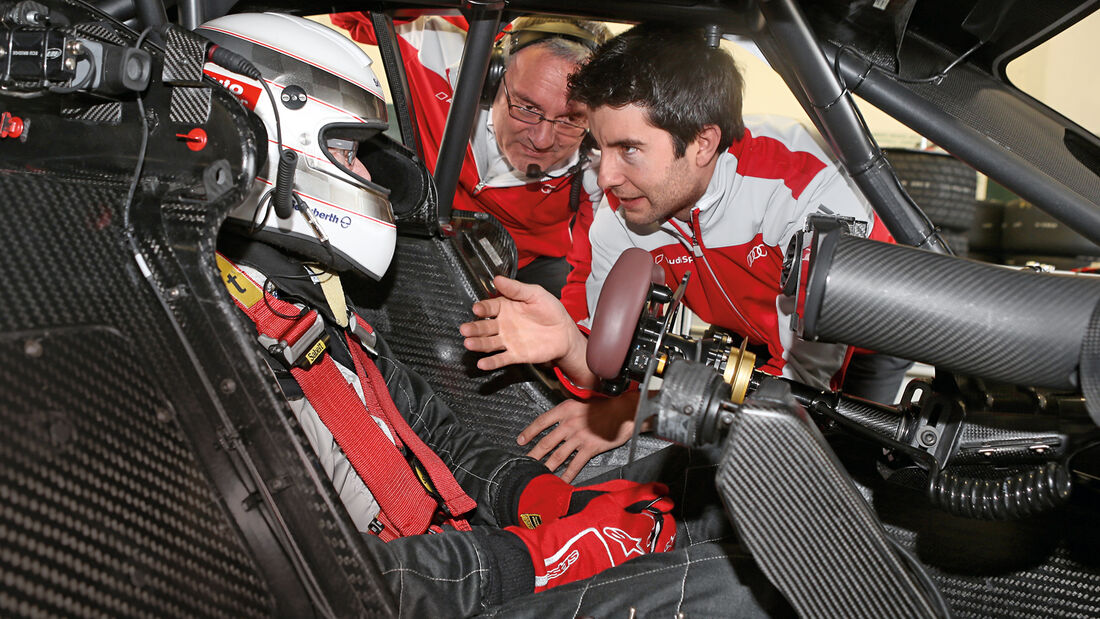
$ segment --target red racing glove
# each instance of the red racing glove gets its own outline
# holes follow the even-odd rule
[[[622,480],[613,480],[591,486],[577,488],[563,481],[551,472],[533,478],[524,488],[519,497],[517,520],[522,526],[531,529],[552,522],[561,517],[581,511],[589,501],[598,495],[640,486],[637,482]]]
[[[520,537],[531,555],[535,576],[535,592],[583,579],[645,554],[672,550],[675,546],[676,526],[674,518],[669,514],[674,502],[667,496],[668,488],[662,484],[652,483],[596,495],[579,513],[562,517],[535,529],[527,529],[516,526],[503,529]]]

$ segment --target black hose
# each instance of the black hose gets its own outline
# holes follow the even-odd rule
[[[1012,520],[1031,516],[1048,511],[1063,504],[1069,498],[1072,488],[1071,478],[1065,466],[1056,462],[1049,462],[1044,465],[1031,468],[998,480],[980,479],[945,471],[930,478],[928,493],[932,503],[955,515],[988,520]]]
[[[297,164],[297,155],[293,150],[283,149],[280,154],[279,162],[273,200],[273,204],[276,215],[282,219],[290,218],[293,212],[293,196],[294,176]]]

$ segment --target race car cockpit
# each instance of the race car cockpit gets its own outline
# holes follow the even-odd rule
[[[372,178],[351,177],[384,230],[371,242],[395,244],[392,264],[362,266],[348,253],[345,291],[365,300],[363,316],[482,437],[521,455],[515,434],[564,396],[538,367],[518,366],[482,373],[457,332],[474,302],[492,294],[492,278],[516,273],[516,244],[493,217],[451,207],[496,37],[505,22],[523,14],[573,15],[612,22],[671,21],[703,26],[709,37],[750,40],[797,98],[830,149],[898,244],[863,239],[843,217],[812,217],[787,249],[784,290],[798,307],[791,329],[802,339],[852,345],[928,364],[933,374],[908,383],[899,404],[879,403],[760,372],[743,341],[720,331],[675,333],[685,282],[667,282],[644,250],[623,253],[596,307],[587,361],[609,392],[660,378],[659,387],[640,398],[636,428],[651,417],[654,432],[591,461],[594,468],[624,462],[666,444],[722,447],[715,484],[743,545],[793,610],[805,616],[1094,616],[1100,613],[1100,427],[1100,280],[1093,275],[988,264],[953,255],[957,246],[929,217],[868,129],[859,106],[875,106],[1089,241],[1100,245],[1100,136],[1015,87],[1005,72],[1008,62],[1095,13],[1093,4],[915,0],[897,2],[762,0],[725,1],[457,2],[438,0],[321,4],[281,2],[21,0],[0,6],[0,251],[1,311],[0,448],[0,612],[6,616],[393,616],[400,613],[370,553],[309,446],[259,345],[247,332],[217,273],[215,250],[224,222],[249,227],[242,213],[271,157],[284,157],[268,127],[237,99],[245,85],[205,71],[211,42],[195,30],[212,18],[261,9],[300,15],[368,10],[394,105],[363,110],[370,130],[325,133],[325,149],[305,138],[318,170],[364,162]],[[441,10],[461,11],[470,26],[447,128],[433,173],[427,171],[393,25],[394,16]],[[296,223],[304,239],[341,233],[340,217]],[[272,187],[272,209],[303,209]],[[614,601],[631,617],[632,600]]]

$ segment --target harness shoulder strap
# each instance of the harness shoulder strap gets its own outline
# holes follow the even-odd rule
[[[217,259],[223,278],[236,304],[256,325],[260,340],[275,357],[284,361],[303,392],[379,505],[381,527],[376,532],[384,541],[429,532],[441,507],[454,528],[468,529],[469,525],[456,517],[472,510],[477,504],[462,492],[453,476],[434,452],[427,448],[396,409],[376,367],[359,346],[349,346],[367,403],[362,400],[341,373],[331,355],[324,354],[329,345],[323,321],[315,310],[305,310],[269,295],[246,274],[219,254]],[[438,461],[428,466],[427,480],[374,422],[371,412],[386,421],[419,461]],[[440,500],[435,488],[445,489],[452,500]],[[461,496],[453,495],[455,488]]]
[[[476,502],[463,491],[449,469],[435,452],[422,441],[398,410],[375,363],[367,356],[362,347],[356,346],[348,334],[350,350],[358,373],[367,377],[363,384],[369,384],[379,407],[384,414],[386,420],[413,454],[418,462],[426,469],[436,492],[443,502],[442,506],[445,512],[452,517],[472,511],[476,506]],[[373,333],[373,329],[359,315],[353,315],[353,319],[358,326],[354,333]]]

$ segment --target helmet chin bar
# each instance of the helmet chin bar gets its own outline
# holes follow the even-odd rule
[[[1033,515],[1059,506],[1070,496],[1071,482],[1065,460],[1096,439],[1096,431],[1086,419],[1042,417],[968,412],[956,377],[942,371],[933,380],[911,380],[899,405],[889,406],[770,375],[752,368],[756,357],[727,333],[711,327],[700,340],[669,333],[690,274],[686,275],[675,292],[654,280],[640,254],[653,264],[647,252],[638,254],[622,256],[610,273],[596,308],[589,343],[589,366],[617,393],[633,380],[647,386],[653,376],[663,378],[660,389],[652,394],[643,389],[635,421],[635,433],[652,417],[656,435],[690,447],[730,442],[741,417],[763,393],[783,401],[785,409],[824,428],[842,430],[882,445],[894,466],[927,480],[928,499],[943,509],[959,515],[988,519],[1012,519]],[[605,308],[611,317],[622,311],[636,313],[638,320],[600,320]],[[620,359],[617,373],[610,368],[608,360]]]

